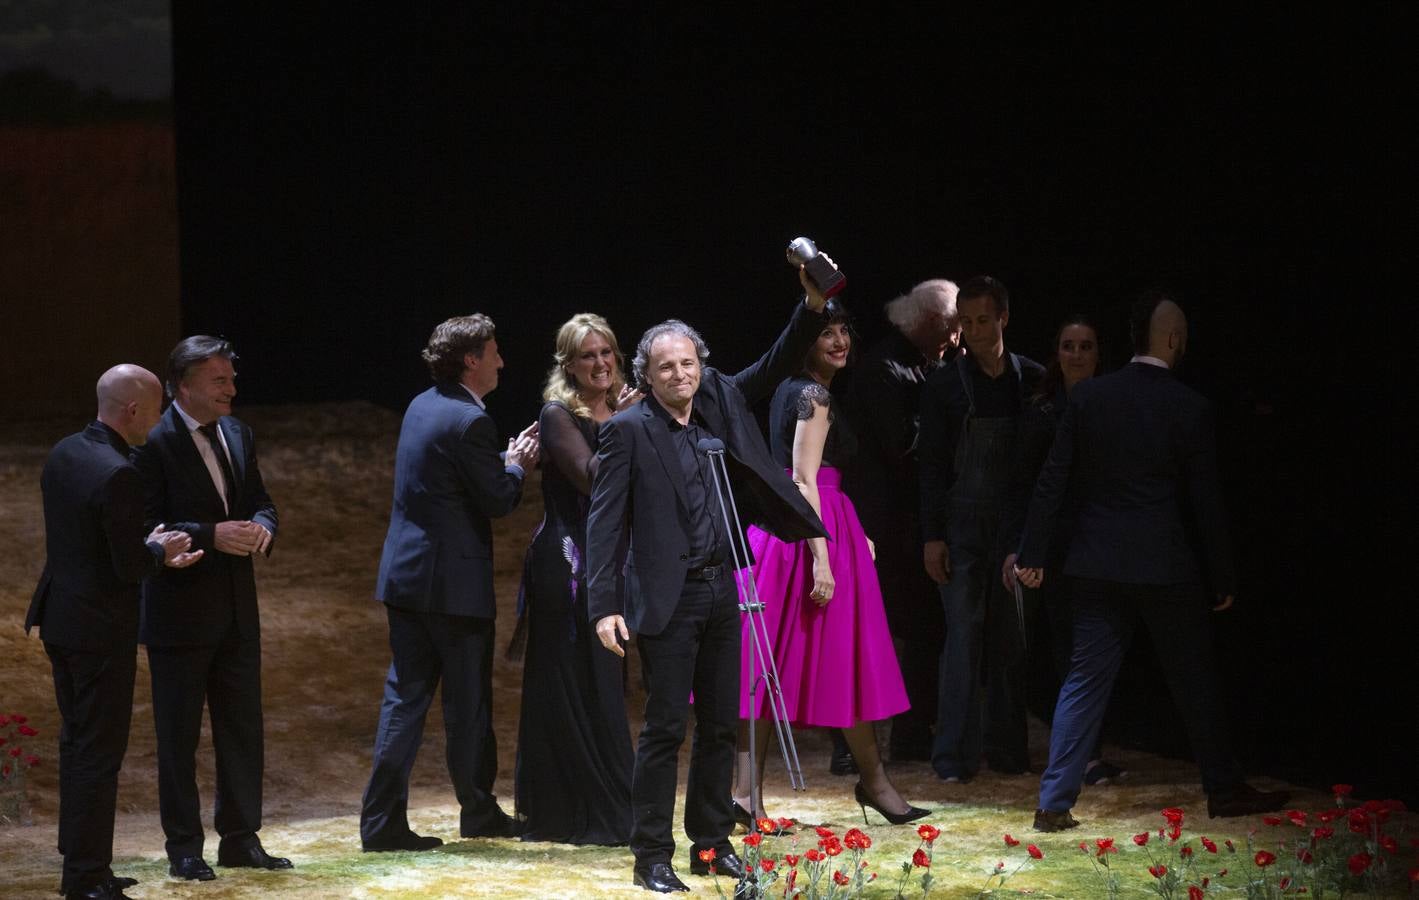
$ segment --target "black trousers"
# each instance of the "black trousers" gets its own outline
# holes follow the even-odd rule
[[[739,684],[742,629],[733,579],[725,566],[724,574],[713,582],[687,581],[677,608],[666,628],[659,634],[637,636],[647,693],[643,728],[639,738],[632,779],[632,832],[630,845],[639,865],[672,861],[675,844],[671,831],[678,772],[678,753],[684,739],[693,691],[696,726],[692,745],[684,819],[685,832],[692,842],[692,852],[713,847],[720,855],[730,851],[729,835],[734,826],[731,793],[739,709]]]
[[[490,619],[414,611],[387,606],[392,660],[387,676],[374,748],[371,777],[362,800],[360,835],[365,843],[393,842],[410,833],[407,816],[408,782],[421,742],[426,714],[441,680],[448,771],[461,809],[460,832],[467,837],[499,830],[506,818],[492,794],[497,768],[497,752],[491,712],[494,622]]]
[[[259,640],[240,640],[234,626],[216,646],[148,647],[157,740],[160,815],[166,838],[166,852],[170,859],[202,855],[204,840],[195,759],[200,737],[204,701],[210,716],[217,782],[213,823],[223,846],[241,848],[255,841],[261,822],[264,753],[260,671],[261,649]]]
[[[45,649],[51,661],[61,724],[59,739],[60,800],[58,846],[64,857],[61,891],[86,888],[110,878],[118,776],[128,743],[136,664],[136,642],[111,652],[89,652],[66,649],[46,642]]]

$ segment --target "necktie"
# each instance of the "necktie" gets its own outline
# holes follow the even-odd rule
[[[211,446],[218,463],[224,482],[224,494],[229,515],[235,515],[236,498],[234,473],[217,432],[217,426],[214,422],[206,425],[201,425],[198,429],[204,436]]]

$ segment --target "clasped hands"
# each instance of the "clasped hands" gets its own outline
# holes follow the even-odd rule
[[[187,532],[175,530],[165,530],[165,525],[160,522],[147,537],[145,543],[156,543],[162,548],[164,555],[164,565],[173,568],[184,568],[201,559],[204,554],[203,550],[190,551],[191,537]]]
[[[272,536],[265,526],[253,521],[245,520],[233,520],[216,523],[213,543],[216,550],[230,555],[245,556],[266,552],[270,545]]]

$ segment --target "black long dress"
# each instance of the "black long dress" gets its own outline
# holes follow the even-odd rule
[[[605,845],[627,844],[631,828],[630,794],[633,753],[624,699],[623,667],[619,658],[602,647],[587,616],[585,573],[586,523],[591,483],[596,464],[597,424],[574,414],[564,405],[552,401],[544,406],[539,417],[543,462],[544,518],[527,553],[523,583],[527,638],[515,780],[516,809],[526,822],[522,840]]]

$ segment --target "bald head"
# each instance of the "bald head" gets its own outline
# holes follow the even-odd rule
[[[119,433],[131,445],[140,445],[146,442],[148,433],[157,422],[161,413],[162,384],[153,373],[137,365],[120,364],[104,372],[97,382],[96,391],[99,420]]]
[[[1155,292],[1146,295],[1135,304],[1130,319],[1130,327],[1135,353],[1161,359],[1171,367],[1175,367],[1182,359],[1186,349],[1187,335],[1187,320],[1182,308],[1173,300],[1164,294]]]

